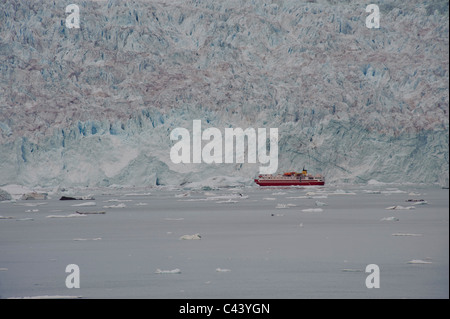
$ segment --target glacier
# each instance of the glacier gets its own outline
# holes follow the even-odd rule
[[[279,171],[299,170],[304,166],[314,173],[323,173],[329,183],[367,183],[374,180],[382,182],[449,184],[449,56],[448,1],[378,1],[381,16],[379,29],[368,29],[365,25],[367,3],[362,1],[239,1],[194,0],[70,1],[80,7],[81,29],[70,29],[65,26],[67,1],[5,0],[0,5],[0,186],[14,184],[32,187],[183,185],[231,181],[250,185],[258,172],[258,164],[173,164],[170,159],[170,132],[177,127],[191,128],[193,120],[200,119],[203,125],[223,129],[229,127],[277,127],[279,131]]]

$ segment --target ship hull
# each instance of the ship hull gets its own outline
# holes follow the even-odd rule
[[[255,179],[254,182],[261,186],[323,186],[326,182],[319,180],[268,180]]]

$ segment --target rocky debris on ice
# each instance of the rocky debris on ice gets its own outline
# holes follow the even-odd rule
[[[180,237],[179,236],[179,240],[200,240],[201,238],[200,234],[196,233],[197,234],[189,235],[184,235]]]
[[[181,274],[181,270],[177,268],[176,269],[170,270],[165,270],[157,269],[155,272],[155,274]]]
[[[59,200],[95,200],[95,198],[91,195],[88,195],[84,196],[61,196]]]

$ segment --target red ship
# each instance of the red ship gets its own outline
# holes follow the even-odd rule
[[[253,180],[259,185],[262,186],[321,186],[325,184],[325,178],[321,175],[312,175],[307,173],[307,170],[303,169],[302,173],[292,172],[287,172],[283,174],[273,175],[259,175],[258,179]]]

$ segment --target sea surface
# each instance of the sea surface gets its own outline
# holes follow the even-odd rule
[[[42,298],[49,296],[92,298],[232,298],[299,298],[449,298],[449,191],[435,186],[382,185],[275,188],[245,187],[184,189],[180,187],[83,189],[73,190],[78,196],[92,194],[93,200],[60,201],[61,193],[51,194],[47,200],[16,200],[0,203],[0,298]],[[366,272],[366,267],[373,264],[379,267],[379,288],[367,288],[366,278],[376,273]],[[79,288],[68,288],[65,282],[78,274],[65,268],[73,263],[78,266]]]

